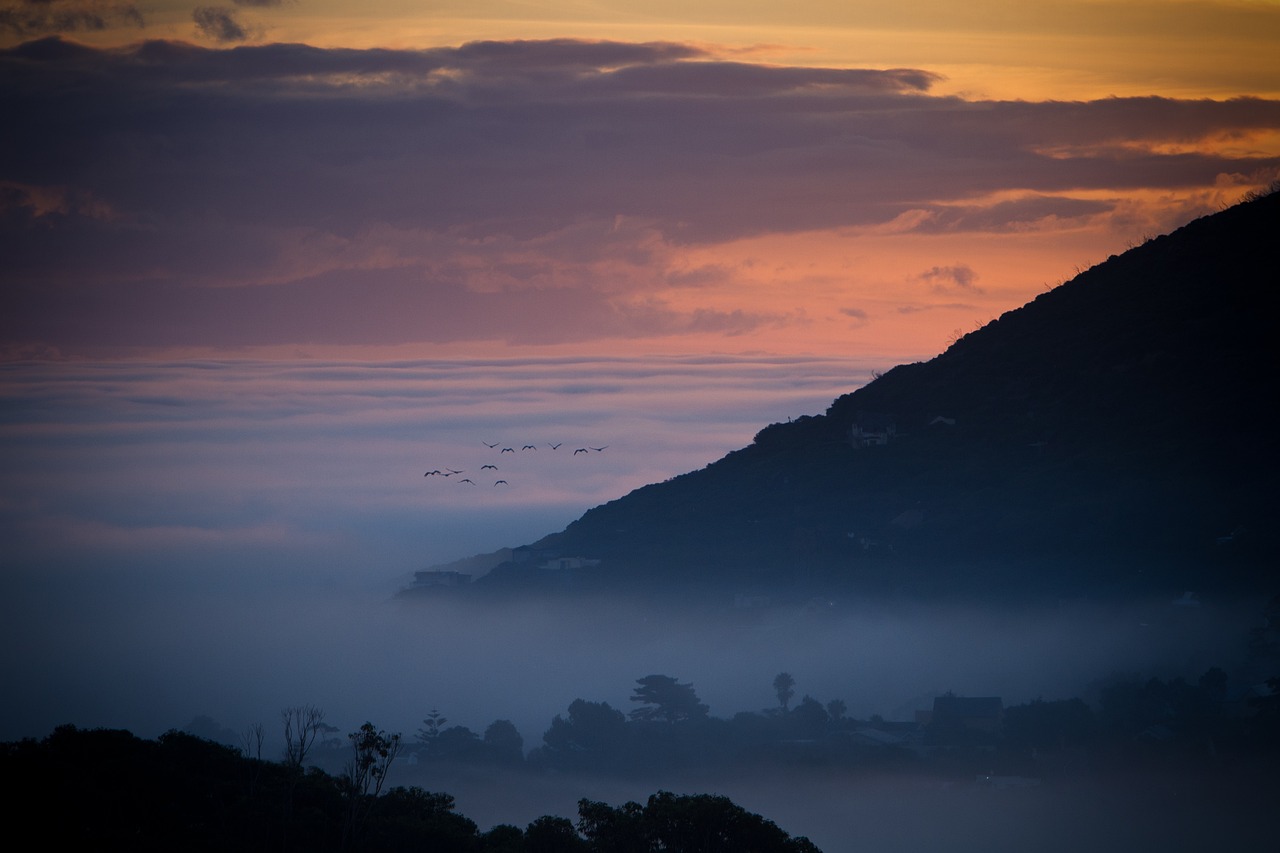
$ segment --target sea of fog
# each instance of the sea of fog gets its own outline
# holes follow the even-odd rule
[[[374,715],[405,726],[430,702],[520,716],[487,700],[503,687],[482,673],[475,652],[529,647],[537,616],[487,619],[442,636],[417,636],[417,627],[392,615],[385,602],[418,570],[469,555],[527,543],[562,528],[592,506],[716,460],[769,423],[823,411],[834,397],[865,384],[882,363],[821,358],[705,355],[684,357],[437,360],[387,363],[296,361],[11,363],[0,365],[0,617],[3,629],[2,673],[14,699],[0,706],[0,738],[36,735],[61,722],[128,727],[148,735],[182,723],[192,713],[213,713],[230,725],[273,716],[279,703],[323,702],[348,719]],[[472,668],[464,680],[431,669],[452,659]],[[477,702],[458,683],[482,685]]]
[[[368,721],[411,738],[432,709],[478,733],[497,718],[515,722],[529,749],[576,697],[627,709],[636,678],[659,672],[691,683],[716,717],[773,706],[772,678],[783,670],[795,676],[797,696],[843,700],[851,716],[909,719],[942,692],[1002,697],[1006,704],[1083,695],[1110,673],[1194,678],[1213,665],[1229,667],[1244,654],[1245,633],[1258,622],[1258,603],[1202,600],[1197,608],[1173,604],[1182,591],[1121,607],[1084,601],[1026,610],[842,601],[817,613],[805,606],[756,612],[663,611],[623,600],[528,600],[491,606],[444,600],[409,605],[391,600],[418,568],[526,542],[560,529],[593,505],[715,460],[771,422],[822,411],[833,397],[866,383],[872,368],[827,359],[706,358],[360,363],[29,364],[0,366],[0,671],[8,697],[0,706],[0,740],[45,735],[56,725],[123,727],[149,738],[203,716],[234,732],[261,722],[275,751],[282,707],[317,705],[342,732]],[[944,797],[960,832],[974,811],[956,796],[900,780],[882,786],[808,778],[803,784],[763,780],[653,780],[691,790],[714,787],[785,826],[837,850],[858,814],[902,820],[905,835],[879,831],[883,849],[910,849],[911,802]],[[644,798],[640,784],[562,779],[535,786],[484,779],[452,779],[460,810],[482,824],[521,822],[551,811],[572,816],[576,798]],[[1019,802],[1028,823],[1045,804],[1030,795]]]

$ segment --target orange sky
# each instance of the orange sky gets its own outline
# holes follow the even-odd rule
[[[1266,186],[1279,175],[1280,2],[1121,2],[1109,0],[825,3],[447,3],[241,0],[238,4],[1,0],[0,48],[11,48],[7,92],[26,121],[0,170],[1,206],[24,217],[46,257],[83,256],[83,264],[41,264],[35,246],[0,282],[18,300],[0,333],[7,353],[409,356],[426,354],[755,351],[918,358],[1107,256]],[[96,64],[117,80],[95,102],[133,128],[72,127],[49,116],[84,109],[54,80]],[[284,114],[319,96],[333,98],[335,130],[316,125],[312,136],[217,119],[280,98],[265,115]],[[276,287],[267,305],[247,294],[211,330],[175,327],[191,288]],[[379,335],[372,315],[367,333],[336,332],[364,300],[389,320],[438,307],[459,317],[446,331]],[[159,39],[191,42],[207,60],[198,83],[176,77],[155,113],[136,108],[159,83],[132,76],[131,67],[149,67],[156,80],[187,73],[186,57],[139,52],[130,45]],[[22,43],[53,34],[107,51],[87,60],[22,54]],[[565,59],[561,45],[667,46],[678,51]],[[277,335],[236,328],[235,312],[281,312]],[[301,297],[300,311],[331,315],[286,334],[294,315],[272,307]],[[437,55],[480,40],[509,45],[500,52]],[[450,209],[418,210],[422,197],[444,184]],[[159,157],[149,163],[120,147],[125,134]],[[51,288],[88,287],[95,297],[48,299]],[[259,177],[234,173],[234,157],[263,163]],[[427,55],[432,69],[415,78],[402,65]],[[330,150],[318,139],[369,128]],[[199,268],[167,253],[185,244],[187,257],[209,256]],[[58,304],[101,304],[63,318]],[[303,298],[319,280],[331,289],[327,298]],[[280,44],[317,47],[304,61]],[[414,287],[448,290],[413,301]],[[181,174],[222,174],[206,184]],[[131,252],[103,249],[120,237]],[[182,231],[145,241],[172,224]],[[119,330],[81,334],[91,324]],[[88,135],[81,152],[67,139]]]

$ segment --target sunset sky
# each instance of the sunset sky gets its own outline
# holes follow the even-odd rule
[[[144,588],[180,613],[309,584],[369,588],[378,602],[414,569],[550,534],[594,505],[715,460],[770,422],[816,412],[892,364],[934,357],[953,340],[1115,253],[1234,202],[1280,177],[1280,1],[934,0],[761,3],[240,0],[215,6],[169,0],[0,0],[0,625],[1,674],[29,700],[0,714],[0,737],[36,733],[49,722],[138,725],[140,705],[123,692],[102,700],[106,680],[172,696],[171,714],[200,713],[170,686],[169,669],[137,665],[138,649],[168,648],[175,626],[113,596]],[[424,471],[492,462],[482,442],[539,445],[510,464],[510,489],[434,482]],[[267,615],[207,615],[207,634],[278,639]],[[223,713],[313,699],[264,689]],[[609,448],[566,460],[550,444]]]
[[[1280,2],[907,2],[767,4],[443,3],[244,0],[233,5],[66,0],[4,0],[0,8],[0,88],[6,122],[0,140],[2,351],[13,357],[191,356],[368,358],[502,354],[758,352],[919,357],[1127,246],[1231,202],[1280,176]]]

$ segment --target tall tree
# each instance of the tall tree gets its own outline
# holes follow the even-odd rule
[[[345,776],[348,809],[344,835],[349,840],[358,835],[384,785],[388,772],[400,749],[401,737],[399,733],[389,734],[376,728],[371,722],[365,722],[358,731],[348,734],[353,750],[353,754],[347,765]]]
[[[788,711],[790,701],[794,695],[795,680],[788,672],[781,672],[773,679],[773,687],[781,709],[784,713]]]
[[[307,754],[314,744],[324,725],[324,711],[312,705],[288,706],[280,712],[284,731],[285,747],[284,764],[299,770],[303,765]]]
[[[524,758],[524,744],[522,736],[514,724],[507,720],[496,720],[485,729],[483,741],[487,752],[492,759],[505,764],[520,764]]]
[[[438,738],[444,726],[449,721],[438,710],[432,709],[423,722],[423,727],[418,731],[417,736],[418,740],[429,746]]]
[[[629,717],[641,721],[661,721],[673,723],[685,720],[706,718],[710,708],[700,702],[691,684],[681,684],[674,677],[656,674],[637,679],[637,687],[630,698],[631,702],[643,702],[643,706],[632,711]]]

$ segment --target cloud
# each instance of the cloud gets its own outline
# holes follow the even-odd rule
[[[47,34],[103,30],[112,25],[129,25],[141,28],[146,25],[137,4],[123,0],[8,0],[0,5],[0,33],[9,32],[20,37],[38,36]]]
[[[203,36],[219,43],[225,43],[245,41],[250,37],[249,31],[239,22],[235,10],[227,7],[217,7],[201,6],[194,9],[192,15],[197,28]]]
[[[935,266],[921,273],[919,277],[924,281],[932,284],[932,288],[935,293],[953,293],[959,291],[979,294],[984,291],[975,285],[977,274],[970,266],[963,264],[958,264],[950,266]]]
[[[866,311],[858,308],[846,307],[839,310],[841,314],[850,318],[854,321],[853,326],[858,327],[866,325],[869,321],[869,316]]]
[[[917,304],[900,306],[895,309],[897,313],[907,315],[941,310],[946,311],[960,311],[967,312],[975,310],[977,306],[970,303],[953,303],[922,304],[924,305]]]
[[[482,42],[425,50],[354,50],[271,44],[222,49],[158,40],[108,51],[46,38],[0,51],[1,107],[11,117],[0,175],[0,238],[8,248],[0,280],[0,322],[9,345],[47,345],[68,352],[90,341],[304,343],[496,340],[537,344],[667,334],[741,335],[791,322],[780,309],[731,304],[724,296],[749,259],[714,255],[713,248],[766,236],[842,230],[851,235],[1017,235],[1144,225],[1146,213],[1204,212],[1250,187],[1221,185],[1221,175],[1280,175],[1280,155],[1264,143],[1280,126],[1280,100],[1244,99],[1216,102],[1134,97],[1075,103],[972,101],[930,94],[937,75],[922,69],[840,69],[729,62],[690,44],[573,40]],[[210,37],[242,38],[231,6],[210,8]],[[928,279],[958,292],[980,293],[972,277]],[[1238,149],[1218,143],[1232,136],[1252,143]],[[1146,194],[1160,204],[1118,203]]]

